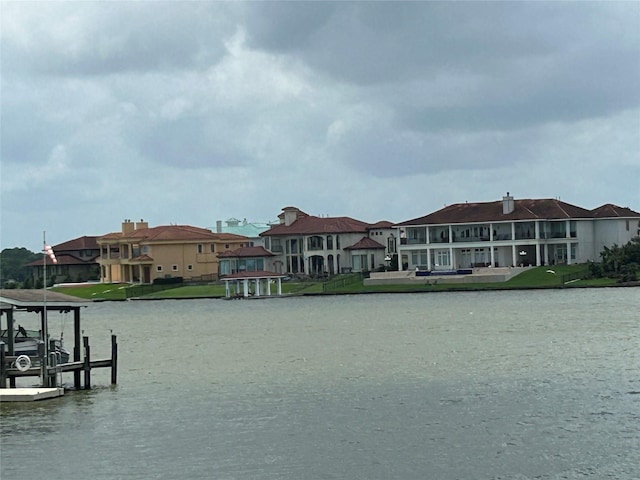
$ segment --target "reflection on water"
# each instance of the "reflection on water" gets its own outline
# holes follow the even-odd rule
[[[109,370],[92,372],[96,389],[36,404],[4,404],[1,408],[0,478],[41,477],[45,469],[53,478],[86,478],[87,472],[106,478],[214,478],[237,479],[397,478],[478,479],[636,478],[640,435],[639,319],[637,313],[637,289],[375,295],[234,302],[211,300],[108,303],[93,305],[83,312],[83,327],[92,340],[92,356],[109,356],[110,329],[118,335],[120,361],[119,386],[109,387]]]

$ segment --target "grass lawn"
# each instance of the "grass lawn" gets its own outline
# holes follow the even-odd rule
[[[506,282],[457,284],[439,283],[435,285],[422,284],[416,285],[381,285],[365,286],[361,281],[333,289],[327,294],[368,293],[390,293],[467,290],[519,289],[530,288],[579,287],[587,286],[591,287],[612,286],[616,284],[616,280],[607,278],[571,281],[563,285],[562,281],[563,275],[575,274],[585,269],[586,265],[563,265],[550,267],[538,267],[527,270]],[[55,287],[51,290],[82,298],[98,300],[122,300],[126,299],[125,289],[130,286],[126,284],[91,284],[84,286]],[[154,299],[181,298],[196,298],[225,297],[225,285],[215,284],[181,286],[143,295],[144,298]],[[323,294],[323,282],[282,282],[282,294]],[[275,294],[276,287],[272,284],[272,294]]]
[[[61,293],[86,299],[122,300],[126,299],[125,289],[130,285],[126,284],[88,284],[86,285],[77,285],[66,287],[55,287],[50,290]]]

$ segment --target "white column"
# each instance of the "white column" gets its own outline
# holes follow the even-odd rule
[[[267,289],[267,296],[271,296],[271,279],[269,278],[266,279]]]
[[[568,242],[566,243],[567,265],[571,265],[572,264],[571,253],[571,242]]]
[[[427,248],[427,268],[430,272],[432,270],[431,253],[431,249],[429,248]]]
[[[280,296],[282,295],[281,281],[281,277],[278,277],[277,280],[277,295]]]
[[[255,288],[255,295],[259,297],[261,294],[261,290],[260,279],[258,278],[254,280],[256,285]]]
[[[225,295],[226,297],[230,297],[229,281],[226,281],[225,279]]]
[[[511,248],[512,250],[512,265],[514,266],[518,266],[516,252],[517,250],[516,246],[512,244]]]
[[[244,279],[243,282],[243,293],[244,297],[248,297],[249,291],[249,283],[248,279]]]

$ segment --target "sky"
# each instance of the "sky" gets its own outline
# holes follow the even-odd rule
[[[0,182],[0,249],[21,247],[40,252],[45,231],[47,243],[57,244],[85,235],[101,235],[120,230],[123,219],[144,220],[151,226],[178,224],[208,228],[233,217],[253,222],[274,222],[284,206],[295,206],[314,216],[347,216],[372,223],[382,220],[400,222],[425,215],[452,203],[496,201],[508,192],[516,198],[555,198],[590,210],[608,202],[640,212],[640,2],[174,2],[130,1],[34,2],[0,1]]]

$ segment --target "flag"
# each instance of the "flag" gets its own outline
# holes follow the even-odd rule
[[[55,255],[51,246],[45,244],[44,251],[50,258],[53,263],[56,264],[57,264],[57,260]]]

